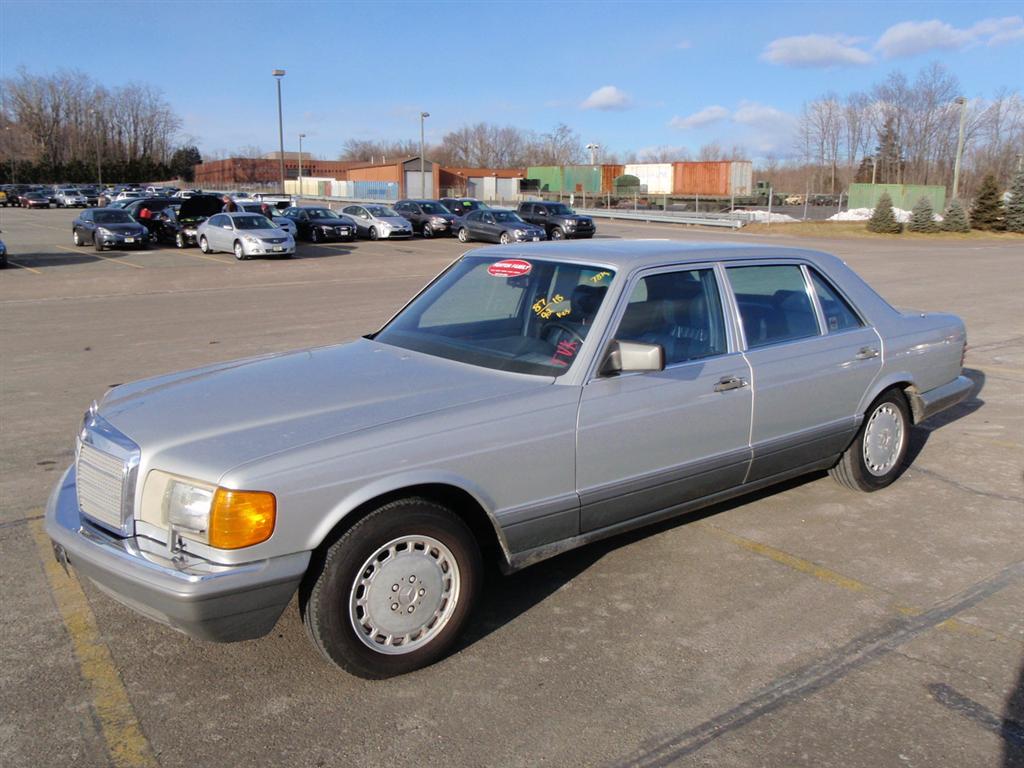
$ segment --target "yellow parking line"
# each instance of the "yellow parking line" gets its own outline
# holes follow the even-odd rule
[[[122,260],[104,256],[97,252],[94,252],[89,255],[91,255],[101,259],[109,261],[113,263],[141,269],[144,268],[143,266]],[[77,249],[64,246],[56,245],[56,248],[78,254],[83,255],[81,249]]]
[[[21,268],[29,271],[36,274],[43,274],[38,270],[19,263],[8,258],[9,263]]]
[[[143,733],[135,712],[107,647],[100,636],[95,619],[80,585],[74,576],[66,575],[53,557],[51,542],[44,529],[42,520],[34,520],[30,525],[41,561],[60,616],[67,629],[82,676],[91,688],[92,705],[110,756],[112,765],[149,767],[158,765],[151,747]]]

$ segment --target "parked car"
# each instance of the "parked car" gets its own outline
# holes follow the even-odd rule
[[[460,241],[466,243],[475,240],[505,244],[516,242],[541,241],[547,238],[543,228],[525,222],[515,211],[489,208],[471,211],[463,218],[457,233]]]
[[[115,195],[114,200],[137,199],[142,199],[145,195],[142,191],[130,190],[122,190]]]
[[[69,208],[70,207],[88,207],[88,200],[78,189],[64,188],[56,191],[57,207]]]
[[[51,199],[48,193],[36,191],[23,192],[19,197],[19,203],[20,207],[33,209],[40,208],[47,208],[51,207]]]
[[[297,200],[293,196],[264,193],[256,193],[251,196],[251,199],[269,204],[279,213],[296,204]]]
[[[8,255],[7,248],[4,242],[0,239],[0,268],[7,268],[8,264]]]
[[[297,228],[295,222],[291,219],[282,215],[277,215],[277,210],[271,204],[250,199],[240,199],[234,201],[238,211],[242,212],[258,214],[264,216],[294,237],[297,235]]]
[[[357,234],[370,240],[408,238],[413,237],[413,228],[411,223],[391,207],[380,204],[356,204],[343,207],[342,212],[355,223]]]
[[[400,200],[392,207],[399,215],[410,222],[414,230],[419,232],[423,237],[428,238],[436,235],[453,236],[455,232],[456,217],[443,205],[437,200]]]
[[[293,256],[295,251],[295,242],[292,236],[261,215],[234,212],[216,214],[200,224],[197,231],[200,249],[205,253],[224,251],[233,253],[238,260],[244,260],[257,255],[289,257]]]
[[[7,189],[0,189],[0,207],[7,207],[9,203],[8,200],[8,194]]]
[[[154,214],[150,221],[149,226],[152,234],[157,241],[174,244],[178,249],[196,245],[198,241],[198,226],[211,216],[221,212],[223,203],[219,198],[209,195],[195,195],[185,199],[175,199],[175,203],[166,207]]]
[[[122,208],[150,232],[151,239],[155,240],[156,214],[172,206],[179,204],[180,200],[170,197],[144,197],[139,199],[131,200]]]
[[[144,249],[149,239],[148,229],[135,221],[125,210],[105,208],[83,210],[72,223],[73,242],[75,246],[85,246],[91,244],[100,252],[108,248],[123,247],[138,249]]]
[[[340,216],[328,208],[320,206],[294,206],[283,211],[281,215],[289,219],[295,224],[298,238],[307,240],[316,243],[333,240],[343,240],[352,241],[356,239],[356,222],[346,216]]]
[[[524,202],[519,204],[517,212],[526,221],[544,229],[547,237],[553,240],[587,238],[592,238],[596,232],[596,228],[591,217],[577,214],[569,207],[561,202]]]
[[[87,207],[97,207],[100,195],[100,191],[94,187],[82,187],[77,191],[86,198],[86,203]]]
[[[481,201],[473,198],[456,198],[446,197],[440,199],[441,204],[452,213],[455,217],[460,218],[474,210],[486,209],[490,207]]]
[[[961,371],[966,341],[964,323],[953,314],[896,311],[839,259],[816,251],[751,245],[608,241],[477,249],[453,263],[380,330],[352,342],[213,365],[115,387],[89,409],[78,431],[75,461],[60,478],[45,508],[45,526],[57,557],[132,609],[199,638],[224,642],[267,634],[295,594],[312,643],[331,662],[364,677],[387,677],[431,664],[453,648],[481,589],[485,557],[511,572],[584,544],[826,468],[845,488],[877,492],[897,479],[906,460],[911,427],[963,400],[973,388]]]

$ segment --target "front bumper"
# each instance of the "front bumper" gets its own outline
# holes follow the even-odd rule
[[[78,508],[73,465],[65,473],[51,495],[45,511],[45,530],[52,540],[58,560],[68,563],[105,593],[138,613],[199,639],[217,642],[230,642],[257,638],[271,631],[298,587],[310,560],[310,552],[304,552],[233,566],[220,565],[180,553],[174,560],[156,552],[136,537],[122,539],[107,533],[82,520]]]
[[[131,235],[112,234],[102,235],[97,233],[96,237],[104,246],[111,247],[119,247],[142,248],[146,245],[150,238],[150,233],[143,234]]]
[[[413,232],[411,228],[407,229],[397,229],[381,230],[379,236],[380,239],[404,239],[413,237]]]

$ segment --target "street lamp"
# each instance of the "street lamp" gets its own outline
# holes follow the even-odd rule
[[[425,187],[425,172],[424,149],[424,121],[431,115],[427,112],[421,112],[420,115],[421,129],[420,152],[420,170],[421,192],[421,198],[426,198]]]
[[[596,160],[597,152],[600,148],[600,145],[595,143],[591,143],[586,145],[586,149],[590,151],[591,159],[591,165],[596,165]]]
[[[102,174],[102,163],[101,138],[100,122],[96,110],[92,109],[90,113],[95,119],[97,128],[96,133],[96,154],[97,160],[98,182],[101,191],[103,187]]]
[[[298,134],[299,146],[298,173],[298,194],[302,196],[302,141],[307,135],[303,133]]]
[[[272,76],[276,79],[277,87],[278,115],[279,119],[279,161],[280,183],[280,191],[282,195],[285,193],[285,172],[284,155],[283,132],[282,100],[281,97],[281,80],[286,74],[285,70],[281,69],[276,69],[272,71]]]
[[[964,141],[964,131],[967,99],[961,96],[955,99],[955,103],[959,104],[961,109],[957,150],[955,161],[953,182],[952,189],[952,198],[956,200],[958,193],[958,187],[961,163]]]

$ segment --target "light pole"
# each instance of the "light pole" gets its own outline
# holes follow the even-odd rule
[[[281,69],[276,69],[271,73],[276,80],[277,86],[278,116],[279,118],[279,161],[280,183],[280,191],[283,196],[285,193],[285,170],[284,155],[283,132],[282,100],[281,95],[281,80],[286,74],[285,70]]]
[[[425,198],[425,172],[424,149],[424,121],[431,115],[427,112],[421,112],[420,115],[421,129],[420,152],[420,166],[421,198]]]
[[[96,110],[90,110],[90,114],[94,117],[96,125],[96,153],[97,161],[98,183],[101,191],[103,187],[102,174],[102,164],[101,125]]]
[[[877,160],[877,156],[872,156],[872,173],[871,182],[873,186],[876,182]]]
[[[9,152],[10,168],[10,183],[15,183],[15,164],[14,145],[11,132],[11,126],[8,125],[4,128],[7,139],[7,147]]]
[[[298,193],[301,197],[302,191],[302,140],[307,136],[303,133],[298,134],[299,146],[298,173]]]
[[[960,104],[961,109],[957,150],[955,161],[953,182],[952,189],[952,198],[956,199],[958,195],[958,188],[960,171],[964,140],[964,131],[967,99],[961,96],[955,99],[955,103]]]
[[[600,149],[600,145],[595,143],[591,143],[586,145],[586,149],[590,150],[591,161],[591,165],[596,165],[597,150]]]

